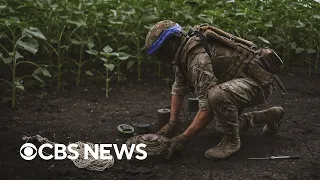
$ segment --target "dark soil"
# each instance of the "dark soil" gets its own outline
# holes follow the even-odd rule
[[[58,93],[53,87],[27,91],[18,101],[17,107],[13,110],[9,106],[3,104],[1,109],[0,140],[1,145],[0,154],[0,179],[28,179],[32,180],[59,179],[81,179],[85,180],[102,179],[188,179],[300,179],[320,179],[320,79],[319,75],[309,76],[293,75],[286,74],[281,77],[287,88],[289,94],[283,97],[276,90],[267,104],[249,110],[261,110],[270,106],[279,105],[284,107],[286,114],[279,133],[271,137],[265,137],[260,134],[262,127],[256,127],[241,134],[242,147],[240,151],[226,160],[217,161],[209,160],[204,157],[204,152],[218,143],[220,139],[212,136],[210,126],[197,136],[183,154],[169,162],[163,159],[158,158],[142,161],[134,160],[130,161],[124,160],[120,161],[116,159],[113,167],[102,172],[96,172],[78,168],[68,159],[59,161],[51,160],[47,161],[37,158],[31,161],[24,161],[19,154],[20,146],[25,142],[21,139],[23,135],[40,135],[58,143],[65,143],[81,141],[88,141],[94,143],[124,143],[126,139],[119,138],[116,127],[123,122],[133,125],[140,123],[155,123],[157,118],[156,110],[170,106],[170,86],[160,80],[150,79],[139,82],[132,81],[120,86],[113,84],[111,86],[110,98],[105,98],[102,86],[90,82],[81,88],[67,87]],[[264,157],[274,155],[299,155],[301,159],[269,160],[248,160],[249,157]],[[186,103],[180,118],[185,122],[180,132],[191,122],[187,119]]]

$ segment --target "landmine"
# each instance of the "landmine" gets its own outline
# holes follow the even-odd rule
[[[153,156],[162,155],[166,153],[167,153],[169,146],[170,139],[166,137],[154,134],[141,134],[143,135],[139,135],[129,138],[126,143],[127,147],[130,148],[132,144],[138,144],[142,143],[147,145],[145,149],[143,149],[147,152],[148,156]],[[133,151],[138,154],[140,153],[135,150]]]

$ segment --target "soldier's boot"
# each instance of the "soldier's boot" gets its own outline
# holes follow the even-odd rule
[[[264,128],[263,126],[263,131],[262,133],[269,136],[274,134],[277,133],[280,127],[281,119],[282,119],[284,115],[284,111],[282,107],[274,106],[276,107],[272,107],[265,110],[260,111],[252,112],[253,116],[253,124],[265,124]]]
[[[229,134],[225,134],[219,144],[214,147],[210,149],[205,152],[205,157],[211,159],[223,159],[228,157],[235,153],[240,149],[241,145],[239,134],[239,130],[237,130],[234,132]]]

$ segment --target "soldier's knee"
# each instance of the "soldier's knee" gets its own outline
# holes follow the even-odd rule
[[[223,103],[226,99],[226,94],[225,90],[220,87],[222,86],[217,86],[215,87],[210,89],[209,92],[208,97],[209,101],[211,104],[212,105],[217,105]]]

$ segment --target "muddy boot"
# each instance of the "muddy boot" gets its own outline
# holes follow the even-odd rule
[[[262,111],[252,112],[253,116],[254,116],[253,120],[253,124],[265,124],[264,128],[262,133],[265,135],[269,135],[269,136],[274,134],[277,133],[280,127],[280,121],[283,117],[284,116],[284,112],[282,107],[275,106],[268,109]]]
[[[239,150],[241,145],[239,134],[239,132],[237,131],[231,134],[225,134],[220,143],[211,149],[207,150],[205,153],[205,157],[209,158],[210,159],[221,159],[226,158],[233,154]]]

